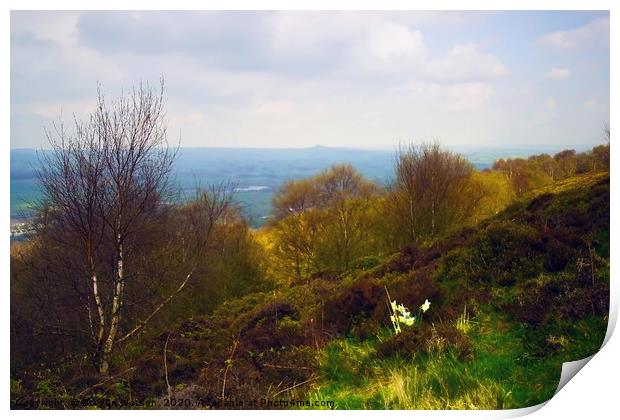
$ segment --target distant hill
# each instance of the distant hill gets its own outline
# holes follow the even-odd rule
[[[350,163],[367,178],[382,184],[388,182],[392,176],[395,151],[383,150],[370,150],[316,146],[309,148],[300,149],[290,148],[180,148],[175,167],[174,181],[184,195],[191,195],[197,185],[203,186],[213,183],[229,180],[237,184],[239,188],[236,198],[242,205],[255,226],[260,226],[264,220],[271,212],[271,199],[274,191],[286,180],[307,177],[338,163]],[[30,149],[11,149],[11,219],[29,217],[29,205],[40,196],[33,171],[38,164],[37,151]],[[548,149],[517,149],[461,148],[458,152],[462,153],[479,169],[489,168],[494,160],[504,157],[527,156]]]

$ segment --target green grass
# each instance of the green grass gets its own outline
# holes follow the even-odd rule
[[[524,348],[525,326],[511,322],[494,312],[488,311],[468,321],[468,329],[472,347],[473,359],[469,361],[458,360],[450,351],[423,353],[411,359],[396,357],[381,359],[376,356],[375,347],[379,340],[360,341],[353,339],[343,339],[334,341],[323,350],[320,366],[322,378],[305,396],[310,399],[335,401],[335,409],[500,409],[532,406],[548,400],[553,396],[560,377],[562,362],[586,357],[596,351],[602,341],[600,321],[593,318],[577,322],[569,331],[572,339],[567,342],[565,351],[555,356],[542,359],[528,358]]]

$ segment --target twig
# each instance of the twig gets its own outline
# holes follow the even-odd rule
[[[136,367],[132,367],[118,374],[111,376],[104,380],[83,390],[83,391],[77,394],[76,397],[80,397],[87,393],[89,391],[105,384],[127,373],[136,369]]]
[[[282,379],[275,388],[275,390],[278,390],[282,384],[287,378],[288,380],[288,377],[286,377]],[[268,395],[271,390],[272,386],[270,385],[268,390],[267,393]]]
[[[228,360],[226,360],[226,367],[223,378],[222,393],[221,399],[224,400],[225,396],[225,391],[227,376],[227,374],[229,370],[232,365],[232,359],[236,350],[239,341],[238,336],[233,342],[233,344],[231,352]]]
[[[390,316],[397,315],[392,311],[392,307],[391,305],[392,301],[388,291],[387,286],[384,285],[384,288],[386,292],[388,299],[388,307]]]
[[[384,285],[384,286],[388,299],[389,302],[388,305],[390,308],[390,314],[391,312],[391,298],[388,291],[387,286]]]
[[[125,335],[117,340],[116,343],[117,344],[129,338],[134,334],[143,328],[156,314],[178,294],[183,290],[188,282],[192,275],[194,270],[192,269],[177,289],[157,306],[153,312],[130,331]]]
[[[272,398],[273,398],[282,393],[293,389],[320,378],[324,376],[325,375],[320,375],[311,378],[298,384],[292,386],[282,390],[273,395]]]
[[[299,367],[287,366],[268,364],[267,363],[263,364],[263,366],[271,368],[282,369],[295,369],[312,370],[312,368],[310,367],[305,367],[303,366]]]

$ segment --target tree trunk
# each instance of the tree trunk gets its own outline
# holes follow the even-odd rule
[[[99,320],[98,330],[97,337],[97,342],[100,343],[104,340],[103,339],[105,328],[105,317],[104,310],[100,294],[98,288],[98,281],[97,274],[93,272],[92,277],[93,294],[98,314]]]
[[[102,350],[99,373],[106,375],[109,373],[109,365],[120,321],[120,313],[122,302],[122,297],[124,285],[123,260],[123,249],[122,244],[119,243],[117,253],[117,269],[115,282],[115,286],[112,303],[110,323],[110,328]],[[120,234],[118,239],[120,243]]]
[[[414,207],[413,198],[411,194],[409,196],[409,228],[410,232],[409,233],[410,235],[409,242],[414,242],[415,240],[415,224]]]
[[[97,369],[101,372],[101,365],[103,358],[104,337],[106,326],[106,319],[105,312],[101,297],[101,293],[99,289],[99,282],[92,254],[89,250],[88,263],[90,267],[92,288],[93,297],[98,316],[98,321],[97,332],[93,338],[95,342],[96,348],[94,363]]]

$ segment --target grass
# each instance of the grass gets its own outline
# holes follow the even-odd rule
[[[393,357],[385,359],[378,358],[374,347],[381,339],[361,341],[351,338],[334,341],[323,350],[320,368],[323,378],[305,396],[317,400],[333,400],[337,409],[493,409],[518,408],[536,405],[549,399],[553,396],[561,374],[561,362],[573,360],[592,354],[602,340],[600,332],[604,331],[594,318],[576,322],[571,331],[573,339],[566,344],[567,350],[556,356],[542,359],[528,358],[523,344],[525,327],[487,309],[472,320],[465,311],[456,322],[466,331],[472,343],[473,359],[469,361],[460,360],[448,350],[422,353],[414,358]]]
[[[483,409],[512,407],[511,393],[492,379],[484,376],[486,371],[476,364],[463,363],[449,353],[432,354],[413,360],[405,360],[401,358],[393,358],[382,360],[375,357],[373,347],[367,342],[356,342],[352,340],[342,340],[326,349],[326,356],[322,368],[327,378],[308,394],[308,398],[330,400],[335,401],[335,409]]]
[[[455,323],[455,327],[460,331],[465,334],[468,334],[471,330],[472,326],[472,322],[469,315],[467,311],[467,305],[465,305],[464,308],[463,312],[457,319]]]

